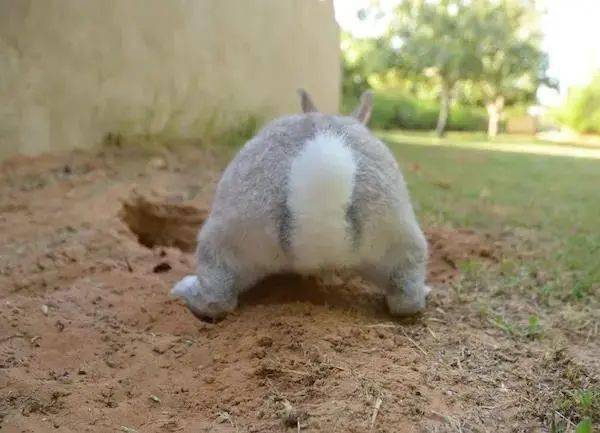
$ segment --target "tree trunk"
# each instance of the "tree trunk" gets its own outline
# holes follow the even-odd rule
[[[493,139],[498,135],[499,131],[499,125],[502,113],[504,106],[504,99],[502,96],[498,96],[492,101],[488,103],[486,107],[488,114],[488,137]]]
[[[445,135],[447,123],[449,115],[450,101],[450,87],[447,83],[443,83],[440,95],[440,109],[436,128],[436,132],[437,136],[441,138]]]

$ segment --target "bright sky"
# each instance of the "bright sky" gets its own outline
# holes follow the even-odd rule
[[[559,80],[561,87],[561,96],[564,97],[570,86],[584,84],[590,80],[595,71],[600,70],[600,0],[545,0],[547,13],[543,21],[543,30],[545,34],[544,47],[550,57],[550,75]],[[376,36],[381,33],[387,24],[384,20],[376,25],[372,21],[361,22],[357,16],[357,11],[369,5],[370,0],[334,0],[336,11],[336,17],[341,27],[358,37]],[[559,102],[561,98],[553,92],[542,91],[539,96],[543,103],[553,105]],[[400,0],[381,0],[383,9],[390,11]]]

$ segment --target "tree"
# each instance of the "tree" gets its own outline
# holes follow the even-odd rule
[[[381,73],[389,69],[391,64],[390,57],[390,52],[387,45],[384,40],[372,38],[356,39],[346,33],[342,33],[341,38],[343,75],[342,88],[343,94],[348,96],[357,97],[365,91],[369,86],[366,79],[373,74]]]
[[[580,87],[575,87],[570,89],[566,100],[556,114],[557,120],[561,123],[580,133],[600,133],[600,70],[587,86]]]
[[[535,100],[537,90],[542,83],[555,88],[555,84],[546,74],[548,63],[547,56],[541,49],[541,35],[538,29],[538,20],[539,14],[531,2],[525,3],[521,0],[505,0],[499,1],[475,0],[472,5],[473,11],[477,16],[472,25],[480,27],[474,31],[480,35],[477,50],[480,61],[479,74],[475,81],[479,85],[488,114],[488,136],[492,138],[498,134],[500,122],[504,108],[507,104],[530,103]]]
[[[489,115],[488,132],[491,137],[498,133],[498,126],[505,105],[520,102],[532,102],[540,84],[553,85],[546,75],[547,65],[547,56],[540,48],[541,37],[538,28],[539,11],[535,7],[535,0],[405,0],[397,8],[387,38],[397,54],[396,65],[405,73],[432,78],[439,86],[440,109],[436,131],[440,136],[444,134],[452,96],[458,84],[470,83],[476,85]]]
[[[443,136],[447,125],[452,95],[457,84],[461,81],[477,77],[480,72],[481,63],[477,56],[477,40],[479,36],[475,31],[480,27],[474,25],[475,15],[468,0],[406,0],[399,5],[395,12],[389,31],[386,36],[397,55],[396,60],[397,67],[416,78],[425,76],[433,79],[439,87],[440,108],[436,130],[438,136]]]

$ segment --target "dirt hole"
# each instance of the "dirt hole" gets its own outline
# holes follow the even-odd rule
[[[183,203],[170,203],[163,198],[147,195],[134,191],[123,203],[120,215],[121,219],[137,237],[138,241],[143,245],[150,248],[157,246],[175,247],[187,252],[191,252],[195,250],[197,231],[208,216],[208,211]]]

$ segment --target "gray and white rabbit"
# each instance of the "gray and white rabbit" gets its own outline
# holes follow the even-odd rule
[[[244,146],[226,169],[218,185],[211,212],[198,235],[196,274],[184,277],[173,289],[171,295],[184,299],[192,312],[199,317],[218,318],[235,309],[240,294],[268,275],[285,272],[314,275],[327,271],[352,271],[384,289],[389,310],[394,315],[412,314],[424,308],[429,290],[425,284],[427,253],[427,242],[416,220],[404,179],[393,155],[366,127],[372,111],[372,94],[366,91],[352,117],[318,113],[309,95],[299,89],[303,113],[280,118],[271,122]]]

